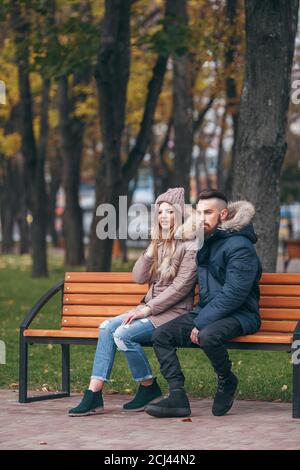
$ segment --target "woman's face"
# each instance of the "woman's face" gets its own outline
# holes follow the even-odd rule
[[[166,202],[162,202],[159,206],[158,217],[158,221],[160,226],[164,232],[168,232],[174,225],[175,217],[173,206]]]

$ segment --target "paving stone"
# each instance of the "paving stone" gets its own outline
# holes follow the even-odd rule
[[[121,405],[129,399],[128,395],[104,395],[105,405],[105,414],[93,416],[72,418],[67,415],[67,411],[79,402],[80,396],[75,394],[67,398],[20,404],[16,392],[0,389],[0,414],[1,418],[0,449],[62,449],[161,450],[230,449],[300,449],[300,420],[291,418],[292,408],[290,403],[251,401],[236,401],[230,413],[222,417],[214,417],[211,413],[212,400],[191,398],[192,421],[183,421],[177,418],[159,419],[152,417],[143,412],[124,412]]]

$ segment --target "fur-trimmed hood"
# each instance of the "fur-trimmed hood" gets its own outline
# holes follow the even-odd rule
[[[228,208],[229,214],[227,219],[221,223],[220,228],[224,230],[235,231],[239,231],[243,229],[247,225],[251,223],[253,218],[255,214],[255,210],[254,205],[250,202],[243,200],[239,201],[228,203]]]
[[[218,226],[218,230],[230,232],[238,232],[243,230],[247,225],[251,224],[253,218],[255,214],[255,209],[252,203],[248,201],[244,200],[239,200],[241,201],[229,202],[228,207],[227,206],[229,213],[228,218],[224,221]],[[197,214],[194,209],[191,214],[188,218],[185,223],[176,230],[176,236],[185,240],[190,240],[194,239],[199,232],[201,223]]]

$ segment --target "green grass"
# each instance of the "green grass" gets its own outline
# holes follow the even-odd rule
[[[4,341],[6,346],[6,365],[0,364],[0,388],[18,389],[18,336],[20,323],[36,300],[49,288],[62,278],[66,270],[81,270],[62,267],[62,259],[58,256],[52,256],[50,260],[50,275],[48,279],[32,279],[30,272],[30,256],[2,255],[0,259],[0,340]],[[242,351],[230,351],[233,368],[240,380],[238,394],[239,399],[252,399],[286,401],[291,401],[292,366],[290,354],[286,352]],[[29,380],[31,389],[40,390],[44,387],[50,390],[59,390],[61,378],[60,368],[60,345],[34,345],[29,347]],[[186,379],[186,387],[190,396],[201,397],[213,397],[216,383],[215,375],[203,351],[182,349],[178,353]],[[90,376],[95,346],[71,346],[71,387],[73,392],[82,392],[86,387]],[[110,384],[106,388],[107,392],[134,393],[137,385],[131,378],[126,361],[122,354],[117,352]],[[59,295],[47,305],[33,322],[32,327],[43,328],[60,327]],[[165,393],[167,389],[165,382],[160,373],[158,363],[152,349],[147,347],[146,351],[152,367]],[[131,270],[132,261],[124,266],[115,262],[113,266],[114,270]]]

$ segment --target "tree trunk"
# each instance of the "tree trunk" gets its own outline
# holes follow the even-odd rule
[[[23,155],[18,159],[17,172],[17,185],[18,207],[16,219],[19,229],[20,237],[19,254],[25,254],[29,253],[30,247],[29,230],[29,226],[27,218],[28,214],[28,206],[29,208],[28,199],[28,189],[25,182],[24,159]]]
[[[47,144],[49,95],[50,81],[44,77],[43,82],[40,124],[40,136],[39,149],[37,146],[33,129],[33,123],[34,117],[30,82],[29,47],[30,31],[29,24],[27,20],[28,10],[28,3],[22,4],[16,0],[12,0],[11,4],[12,8],[11,17],[15,39],[16,55],[18,70],[19,93],[20,97],[21,123],[22,151],[25,163],[25,184],[28,189],[28,203],[33,219],[31,227],[32,253],[33,262],[32,269],[32,277],[44,277],[48,276],[46,241],[47,213],[47,199],[44,172]],[[49,16],[49,20],[53,25],[54,9],[54,1],[49,1],[47,5]]]
[[[70,93],[67,76],[64,76],[59,79],[58,92],[59,111],[60,121],[61,149],[63,164],[63,174],[62,178],[65,195],[65,207],[63,221],[63,230],[65,242],[65,264],[71,266],[76,266],[84,263],[83,228],[82,211],[79,202],[80,166],[83,146],[84,122],[79,118],[71,117],[74,110],[75,103],[69,97]]]
[[[76,116],[76,108],[80,103],[84,103],[87,97],[86,87],[90,84],[91,78],[91,67],[89,64],[80,68],[76,68],[71,75],[64,75],[60,77],[58,85],[58,101],[60,124],[61,150],[63,165],[63,172],[62,179],[65,196],[65,208],[63,218],[63,229],[65,245],[65,264],[72,266],[83,265],[85,260],[84,248],[83,213],[79,203],[80,171],[83,150],[86,121],[84,117]],[[91,20],[91,2],[75,2],[71,9],[80,14],[82,24],[90,24]]]
[[[168,188],[172,186],[172,178],[173,170],[168,165],[165,159],[168,151],[168,144],[170,139],[170,135],[173,127],[173,119],[171,114],[168,124],[167,130],[160,148],[158,152],[159,154],[160,170],[161,174],[160,181],[160,189],[156,195],[166,192]]]
[[[49,99],[50,81],[46,78],[43,83],[42,97],[41,114],[40,120],[41,124],[40,140],[39,145],[38,156],[35,167],[35,173],[32,181],[33,185],[32,204],[32,213],[33,219],[31,227],[33,258],[33,277],[44,277],[48,275],[47,258],[47,246],[46,241],[47,227],[48,205],[44,172],[45,166],[47,144],[48,126],[48,117]]]
[[[192,158],[193,140],[193,102],[191,80],[191,62],[187,51],[179,56],[177,55],[173,57],[173,119],[175,139],[175,153],[173,179],[173,185],[176,186],[184,187],[186,202],[190,203],[190,175]],[[176,4],[178,17],[185,28],[188,28],[188,18],[186,8],[186,0],[174,0],[174,4]]]
[[[111,264],[113,241],[111,238],[99,239],[97,235],[96,229],[98,222],[98,216],[94,215],[91,228],[91,237],[89,249],[90,249],[87,271],[111,271]],[[96,194],[97,208],[102,204],[111,204],[116,210],[116,220],[118,220],[119,213],[118,212],[118,201],[119,203],[118,195],[127,193],[122,191],[122,185],[109,186],[106,175],[104,159],[99,163],[96,178]],[[118,225],[116,222],[116,229]]]
[[[130,22],[131,0],[106,0],[105,5],[105,13],[102,25],[102,33],[98,60],[95,70],[95,77],[98,91],[101,129],[103,145],[103,154],[98,165],[96,180],[96,207],[104,203],[110,203],[116,207],[118,203],[118,197],[122,181],[121,168],[121,143],[122,133],[124,128],[127,86],[129,78],[130,60]],[[109,238],[101,240],[97,237],[96,228],[98,222],[96,212],[94,215],[91,229],[88,264],[86,268],[90,271],[110,271],[113,240]]]
[[[152,137],[149,147],[150,159],[151,170],[154,188],[154,192],[155,200],[160,191],[161,183],[160,166],[158,160],[157,162],[157,158],[155,146],[155,141],[154,143],[155,138],[153,134]]]
[[[135,176],[142,161],[150,141],[155,110],[162,86],[167,64],[167,55],[159,55],[155,64],[152,77],[148,85],[148,89],[143,116],[136,142],[123,166],[121,164],[121,138],[124,127],[127,85],[129,77],[130,57],[130,9],[132,1],[107,0],[102,32],[101,45],[95,75],[98,90],[101,128],[103,143],[103,155],[98,166],[96,184],[96,207],[103,203],[109,203],[115,205],[118,225],[118,196],[127,195],[129,182]],[[113,240],[108,238],[101,240],[96,236],[97,216],[95,212],[92,222],[87,270],[92,271],[109,271],[111,267],[111,259]],[[174,5],[172,0],[167,0],[166,7],[166,14],[171,15]]]
[[[202,164],[204,171],[206,183],[206,188],[210,188],[211,187],[211,183],[208,169],[207,165],[206,154],[206,148],[200,147],[200,151],[199,158],[201,164]]]
[[[1,160],[2,173],[1,177],[2,181],[1,188],[1,207],[0,207],[2,235],[2,253],[12,253],[14,249],[13,230],[15,218],[16,203],[15,199],[14,182],[14,174],[13,167],[12,158],[7,158],[3,157]]]
[[[239,101],[236,80],[234,77],[236,65],[236,53],[238,41],[237,28],[236,24],[238,12],[238,0],[226,0],[226,16],[227,24],[230,28],[230,32],[225,51],[225,80],[226,102],[226,114],[231,115],[233,135],[233,144],[231,150],[231,157],[230,164],[227,170],[226,178],[221,178],[223,189],[229,199],[231,199],[233,179],[233,171],[235,164],[236,146],[238,131]]]
[[[281,0],[276,1],[270,0],[246,0],[245,6],[246,14],[246,57],[245,76],[241,100],[234,174],[233,199],[246,198],[255,204],[257,215],[255,225],[259,240],[257,247],[259,255],[262,261],[264,271],[275,271],[276,267],[279,219],[279,177],[287,146],[286,141],[287,116],[289,104],[291,71],[298,17],[299,0],[292,0],[288,2]]]
[[[57,196],[61,183],[62,179],[61,174],[62,163],[62,159],[59,152],[57,152],[54,158],[49,160],[49,168],[51,179],[49,186],[48,195],[48,233],[51,237],[53,246],[58,248],[59,244],[58,235],[55,225]]]
[[[228,170],[224,166],[224,148],[223,144],[226,127],[227,110],[227,106],[225,106],[223,112],[221,119],[220,128],[220,133],[218,146],[217,165],[217,186],[219,190],[227,194],[226,189],[227,189],[226,185],[226,181],[228,181]]]

